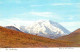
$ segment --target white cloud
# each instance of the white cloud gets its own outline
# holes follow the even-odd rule
[[[71,31],[71,32],[76,30],[76,29],[80,28],[80,22],[61,22],[60,24],[64,26],[66,28]]]
[[[39,16],[46,17],[52,17],[53,16],[51,12],[30,12],[30,14]]]
[[[41,17],[43,20],[43,18],[47,19],[45,18],[50,18],[51,19],[52,18],[54,20],[64,20],[64,18],[59,15],[59,14],[51,12],[30,12],[31,15],[35,15],[37,17]]]
[[[55,18],[60,17],[58,14],[52,12],[30,12],[30,14],[42,17],[50,17],[48,18],[53,17]]]
[[[24,20],[23,20],[15,18],[12,18],[10,19],[1,20],[0,22],[0,26],[7,26],[12,25],[13,27],[15,23],[16,27],[21,26],[25,26],[33,23],[35,21],[31,21],[27,20],[28,21]]]
[[[55,6],[59,6],[70,5],[80,5],[80,3],[54,3],[50,5]]]
[[[79,22],[80,16],[79,14],[74,14],[76,15],[70,15],[66,16],[68,17],[68,20],[77,20],[77,18]]]
[[[72,3],[54,3],[50,5],[56,6],[67,5],[72,5]]]
[[[30,11],[32,12],[26,12],[18,14],[13,15],[12,18],[20,18],[25,19],[23,18],[28,19],[33,18],[31,19],[37,18],[42,19],[40,18],[45,19],[47,19],[45,18],[50,19],[52,18],[54,20],[64,20],[64,18],[59,15],[59,14],[51,12],[34,12]]]

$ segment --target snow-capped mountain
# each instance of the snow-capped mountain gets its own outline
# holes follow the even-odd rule
[[[37,21],[30,25],[26,26],[22,26],[21,25],[20,30],[26,33],[30,33],[36,35],[45,37],[55,39],[53,38],[58,38],[58,37],[66,35],[70,33],[69,31],[59,24],[55,22],[48,20],[40,20],[38,21]]]

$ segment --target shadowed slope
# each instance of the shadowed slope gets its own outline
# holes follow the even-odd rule
[[[19,30],[19,29],[13,26],[6,26],[6,28],[18,31],[22,32]]]
[[[74,43],[79,45],[80,47],[80,29],[77,29],[77,30],[68,35],[60,37],[57,39],[60,40],[69,41],[74,42]]]
[[[21,32],[13,30],[8,29],[3,27],[0,27],[0,47],[6,48],[11,47],[12,48],[16,48],[21,47],[19,48],[32,47],[62,47],[71,46],[72,44],[72,42],[63,41],[51,39],[47,38],[34,35],[28,34]]]

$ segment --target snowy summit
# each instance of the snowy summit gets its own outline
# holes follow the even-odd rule
[[[58,38],[58,37],[66,35],[70,33],[69,31],[59,24],[55,22],[48,20],[41,20],[37,21],[30,25],[25,27],[21,27],[20,30],[24,31],[23,32],[32,34],[45,37],[55,39],[53,38]],[[24,28],[24,29],[23,30],[23,28]]]

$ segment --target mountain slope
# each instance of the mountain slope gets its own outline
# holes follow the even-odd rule
[[[13,26],[6,26],[6,28],[18,31],[21,31],[19,29]]]
[[[80,29],[77,29],[77,30],[68,35],[60,37],[56,40],[59,40],[70,41],[80,45]]]
[[[53,22],[49,20],[39,20],[41,21],[37,21],[30,25],[23,28],[24,27],[20,28],[25,30],[21,30],[26,33],[26,32],[36,35],[37,33],[37,35],[49,38],[58,38],[58,37],[66,35],[70,33],[70,32],[63,27],[59,24],[55,22]]]
[[[5,48],[23,48],[27,47],[25,48],[30,47],[65,47],[72,46],[73,43],[72,42],[64,41],[63,41],[52,39],[47,38],[34,35],[28,34],[21,32],[9,29],[2,27],[0,27],[0,47]]]

